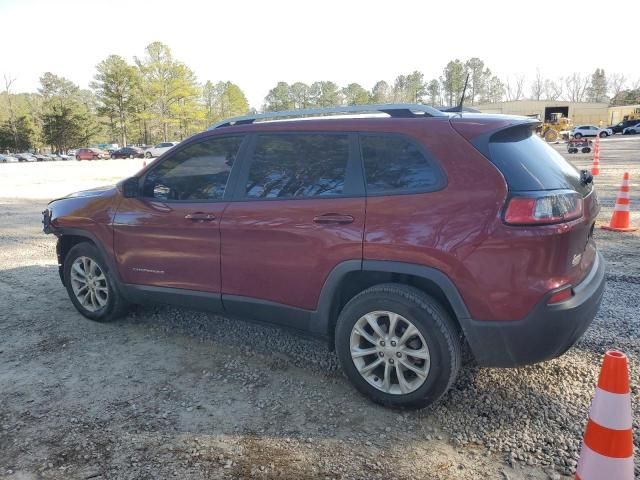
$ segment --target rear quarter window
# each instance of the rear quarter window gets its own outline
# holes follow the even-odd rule
[[[591,191],[591,186],[581,184],[580,171],[553,148],[536,135],[529,127],[505,129],[493,135],[489,142],[489,159],[502,173],[511,191],[528,191],[570,189],[585,195]]]
[[[440,189],[447,183],[443,173],[437,163],[421,145],[412,139],[400,135],[384,134],[360,134],[360,145],[366,181],[367,194],[386,194],[426,192]]]

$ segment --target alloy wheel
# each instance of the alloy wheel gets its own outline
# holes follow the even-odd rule
[[[109,298],[109,290],[106,276],[103,270],[95,260],[85,256],[79,256],[73,263],[70,270],[70,279],[73,292],[77,300],[83,308],[91,312],[94,312],[106,306]]]
[[[415,325],[401,315],[388,311],[373,311],[361,317],[353,326],[350,338],[350,351],[353,362],[360,375],[370,384],[379,390],[389,394],[399,395],[411,393],[421,387],[426,380],[430,370],[430,353],[425,339]]]

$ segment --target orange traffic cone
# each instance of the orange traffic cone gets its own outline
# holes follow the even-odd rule
[[[600,161],[599,162],[600,157],[599,140],[598,136],[596,142],[594,146],[594,154],[592,166],[591,171],[592,175],[594,176],[598,175],[600,171],[599,167]]]
[[[611,479],[609,480],[632,480],[634,475],[632,419],[629,383],[628,363],[626,355],[617,351],[606,351],[595,394],[591,406],[576,474],[576,480]]]
[[[629,191],[630,187],[629,182],[629,173],[625,171],[623,178],[622,184],[618,193],[617,196],[612,217],[609,226],[602,226],[603,229],[622,232],[629,232],[637,230],[637,227],[632,227],[630,224],[630,202]]]

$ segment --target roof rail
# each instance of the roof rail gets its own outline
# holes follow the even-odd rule
[[[429,117],[443,117],[447,115],[430,106],[419,104],[368,104],[366,105],[359,105],[311,109],[302,109],[274,112],[269,112],[258,114],[234,117],[223,120],[212,125],[208,130],[235,125],[251,124],[258,120],[289,118],[293,119],[308,116],[318,116],[334,114],[351,113],[385,113],[392,117],[410,118],[426,116]]]

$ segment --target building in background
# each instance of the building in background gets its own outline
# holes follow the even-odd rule
[[[569,117],[574,125],[586,124],[599,125],[610,125],[609,104],[605,103],[572,102],[564,101],[549,101],[519,100],[477,105],[472,107],[486,113],[494,113],[527,116],[547,122],[552,122],[555,116]]]

